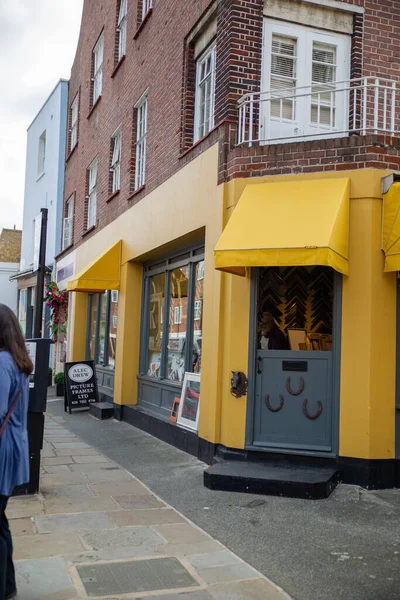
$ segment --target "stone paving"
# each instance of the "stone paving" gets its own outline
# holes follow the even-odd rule
[[[87,597],[114,600],[126,598],[149,598],[163,600],[288,600],[289,596],[225,547],[165,503],[128,472],[96,451],[65,428],[63,418],[47,416],[41,471],[41,492],[38,496],[11,498],[7,512],[14,540],[14,556],[17,574],[18,596],[19,600],[76,600]]]

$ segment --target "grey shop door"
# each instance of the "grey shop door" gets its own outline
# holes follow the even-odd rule
[[[332,452],[332,422],[334,415],[332,384],[332,352],[328,351],[298,351],[258,350],[256,354],[256,377],[255,402],[253,414],[253,447],[281,448],[301,451]]]

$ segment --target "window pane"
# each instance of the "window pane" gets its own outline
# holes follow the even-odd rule
[[[147,363],[147,375],[154,377],[160,377],[161,353],[163,329],[162,316],[164,308],[165,280],[165,272],[151,277],[150,283],[150,301],[148,309],[149,327],[148,352]]]
[[[105,293],[101,295],[100,310],[99,338],[99,349],[98,364],[104,364],[105,339],[106,331],[107,307],[107,297],[108,295],[106,291]]]
[[[115,367],[116,343],[117,334],[118,316],[118,290],[112,290],[111,293],[110,318],[109,346],[109,358],[108,362],[110,366]]]
[[[188,282],[189,270],[186,266],[181,268],[176,269],[171,272],[170,287],[169,293],[170,297],[168,350],[167,363],[167,378],[176,382],[182,382],[184,377],[185,369],[185,354],[187,323],[188,295],[189,287]]]
[[[193,346],[192,351],[192,364],[191,371],[201,373],[202,336],[203,307],[204,261],[197,263],[195,270],[195,285],[194,308]]]
[[[97,305],[97,294],[93,294],[92,297],[91,315],[90,320],[90,356],[90,360],[95,360],[95,347],[96,327]]]
[[[19,301],[19,321],[23,334],[26,335],[26,321],[27,299],[27,289],[22,289],[24,290],[20,290]]]

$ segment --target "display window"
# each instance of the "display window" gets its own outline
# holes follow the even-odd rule
[[[186,372],[201,372],[201,363],[203,300],[204,249],[200,248],[176,257],[145,267],[142,328],[141,375],[156,380],[164,380],[181,386]]]
[[[87,333],[86,346],[86,360],[94,360],[96,364],[115,368],[116,343],[118,320],[118,290],[107,291],[102,294],[89,294],[88,305]]]

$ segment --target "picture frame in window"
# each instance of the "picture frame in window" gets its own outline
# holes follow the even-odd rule
[[[118,290],[111,290],[111,302],[114,303],[118,303]]]
[[[171,410],[170,417],[169,416],[170,421],[176,423],[178,417],[179,407],[180,402],[181,398],[179,397],[175,397],[172,404]]]
[[[200,398],[200,374],[198,373],[185,372],[177,420],[177,424],[189,429],[197,432],[199,420]]]
[[[302,349],[307,342],[307,334],[305,329],[292,328],[288,328],[288,333],[290,350],[294,351],[298,351]]]

